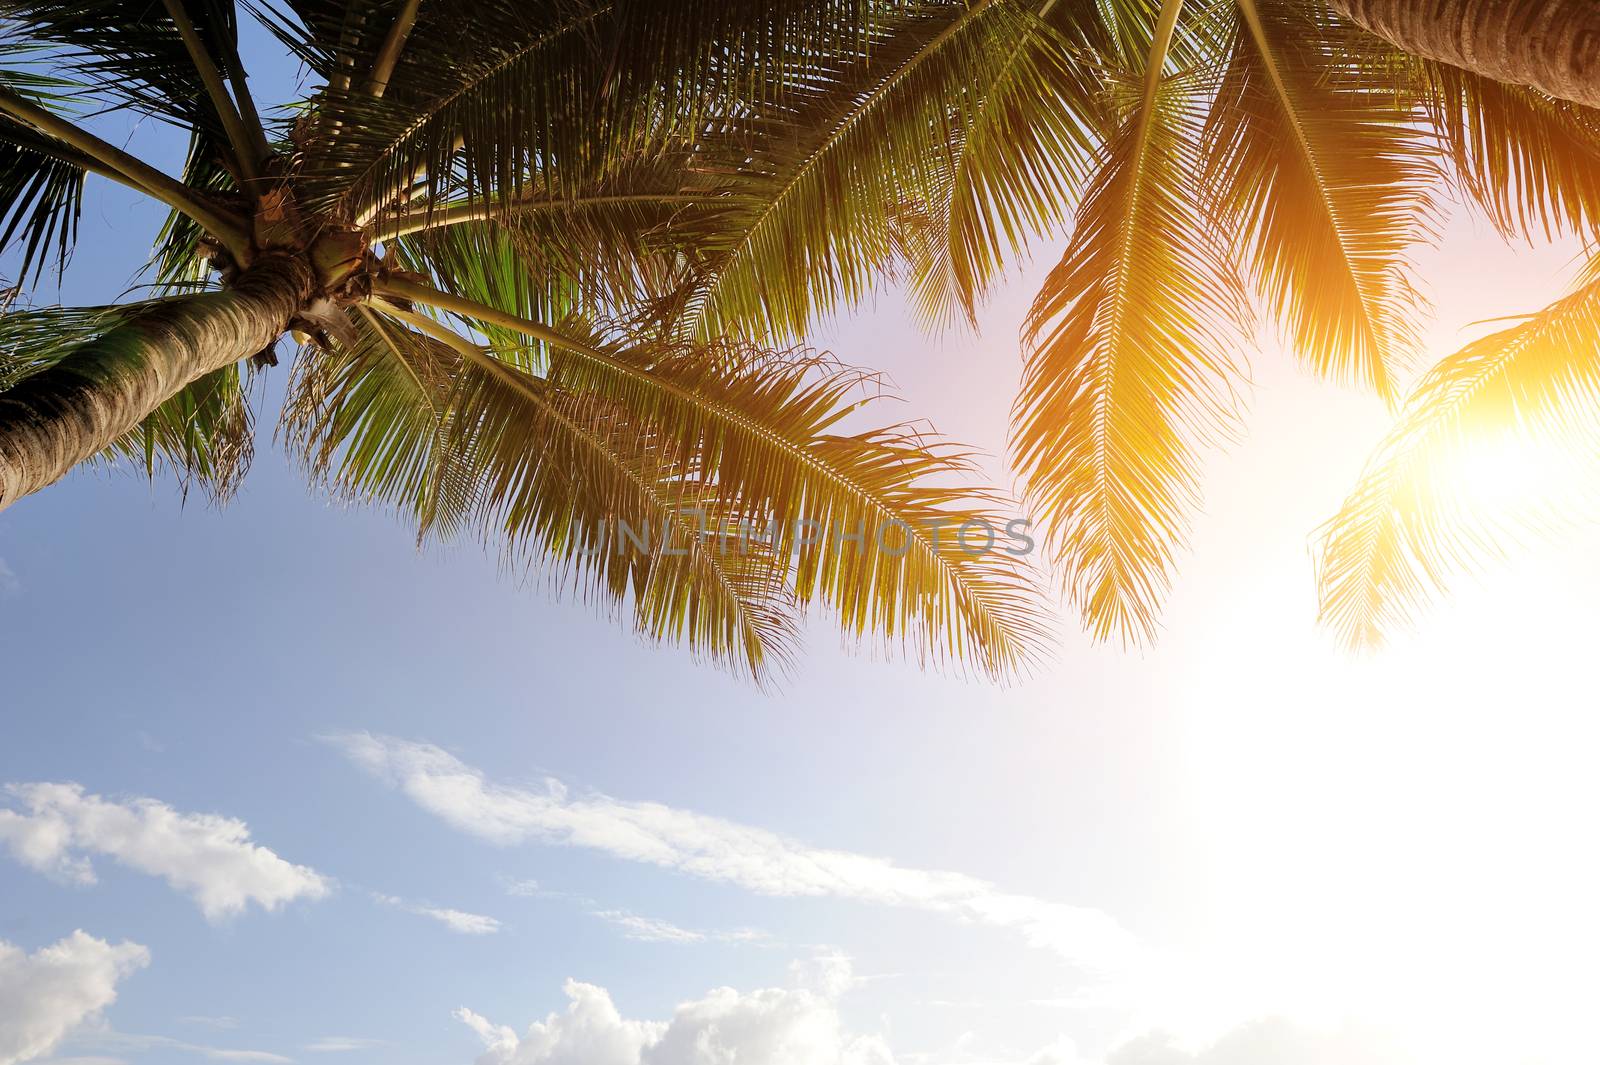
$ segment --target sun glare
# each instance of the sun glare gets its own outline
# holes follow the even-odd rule
[[[1432,466],[1435,483],[1441,494],[1486,517],[1518,517],[1542,510],[1584,484],[1576,442],[1533,436],[1523,432],[1504,430],[1499,432],[1470,434],[1460,444],[1442,452]]]
[[[1596,569],[1578,544],[1520,557],[1512,566],[1457,594],[1430,615],[1427,631],[1363,661],[1297,638],[1291,627],[1265,628],[1255,619],[1291,616],[1302,605],[1282,582],[1263,581],[1242,594],[1233,628],[1224,627],[1189,665],[1186,743],[1192,752],[1184,794],[1216,875],[1210,889],[1216,911],[1214,977],[1308,1022],[1337,1028],[1348,1017],[1382,1018],[1407,1059],[1428,1065],[1557,1065],[1588,1038],[1582,1022],[1600,988],[1591,960],[1600,946],[1600,855],[1590,843],[1600,787],[1591,765],[1600,740],[1590,666]],[[1514,441],[1485,441],[1465,450],[1449,474],[1474,506],[1537,507],[1562,485],[1561,455]],[[1250,647],[1250,670],[1235,670],[1241,646]]]

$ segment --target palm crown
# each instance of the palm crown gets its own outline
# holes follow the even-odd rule
[[[1042,612],[1028,569],[1004,550],[976,551],[937,528],[1003,523],[1004,498],[965,487],[966,454],[908,425],[859,430],[875,381],[796,345],[818,317],[899,276],[931,324],[968,318],[1032,236],[1070,223],[1070,241],[1027,317],[1014,455],[1073,604],[1096,634],[1135,640],[1150,635],[1197,497],[1197,451],[1226,436],[1235,416],[1253,307],[1279,319],[1309,369],[1396,399],[1415,345],[1416,291],[1406,253],[1430,234],[1444,188],[1454,187],[1508,232],[1596,234],[1600,209],[1600,117],[1584,103],[1403,51],[1349,20],[1384,29],[1373,0],[782,0],[745,4],[696,0],[301,0],[247,5],[307,67],[315,91],[289,110],[260,109],[247,90],[232,0],[4,0],[11,62],[0,77],[0,205],[25,278],[71,249],[85,174],[127,183],[172,207],[152,264],[158,298],[111,307],[15,309],[0,319],[0,506],[52,481],[79,459],[107,453],[171,462],[221,498],[233,491],[250,457],[251,419],[243,380],[287,328],[301,338],[280,433],[311,474],[343,495],[398,507],[427,535],[477,532],[590,596],[628,609],[642,630],[763,675],[791,653],[799,610],[820,600],[854,633],[1002,674],[1025,665],[1041,644]],[[1566,424],[1599,384],[1600,280],[1430,370],[1325,540],[1324,614],[1352,642],[1368,642],[1418,603],[1441,567],[1480,544],[1423,485],[1438,451],[1487,424]],[[182,176],[170,177],[94,137],[72,117],[89,105],[130,107],[181,127],[192,141]],[[618,524],[657,533],[650,543],[614,536]]]

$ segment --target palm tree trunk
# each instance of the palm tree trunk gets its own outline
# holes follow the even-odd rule
[[[1600,108],[1600,2],[1592,0],[1328,0],[1332,8],[1403,51],[1453,65],[1499,81],[1536,88],[1552,96]]]
[[[311,267],[302,259],[272,257],[261,260],[226,290],[175,299],[117,325],[51,367],[33,375],[0,395],[0,510],[59,479],[80,462],[95,455],[138,424],[167,399],[198,377],[257,353],[274,343],[309,297],[313,283]]]

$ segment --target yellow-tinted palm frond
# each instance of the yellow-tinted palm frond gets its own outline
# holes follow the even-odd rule
[[[1252,275],[1270,309],[1283,320],[1302,360],[1316,373],[1367,387],[1392,400],[1397,372],[1415,346],[1415,294],[1406,257],[1409,248],[1428,236],[1433,207],[1428,191],[1440,178],[1430,146],[1406,101],[1381,79],[1367,76],[1375,40],[1338,21],[1307,0],[1238,0],[1240,14],[1229,61],[1207,123],[1207,178]]]
[[[670,475],[659,435],[641,429],[592,400],[562,391],[519,365],[442,331],[432,337],[371,308],[358,308],[349,335],[301,359],[285,417],[290,445],[315,475],[349,498],[388,502],[417,524],[419,537],[475,531],[519,566],[551,574],[557,583],[609,609],[629,609],[644,636],[678,642],[720,664],[734,665],[761,681],[786,664],[797,640],[795,611],[780,568],[760,545],[720,554],[694,532],[721,512],[714,492]]]
[[[693,462],[675,452],[673,439],[599,396],[570,390],[528,371],[515,354],[483,352],[452,398],[458,424],[472,428],[455,446],[473,453],[484,474],[478,521],[521,567],[550,572],[583,595],[630,608],[638,631],[651,639],[678,641],[710,660],[739,667],[760,683],[787,668],[798,642],[797,610],[777,554],[764,544],[739,536],[738,515],[714,484],[692,474]]]
[[[1081,188],[1100,133],[1098,70],[1084,61],[1087,41],[1067,37],[1050,25],[1018,17],[1006,34],[995,33],[989,47],[999,54],[977,71],[972,92],[955,96],[956,117],[949,132],[953,142],[934,158],[949,171],[931,201],[908,205],[926,217],[909,250],[911,295],[924,320],[938,326],[959,316],[971,323],[992,282],[1028,247],[1031,236],[1060,224],[1070,207],[1069,199]]]
[[[1322,620],[1346,643],[1356,648],[1379,645],[1385,634],[1408,622],[1441,587],[1448,575],[1499,553],[1509,532],[1548,528],[1553,511],[1531,506],[1524,514],[1474,505],[1465,490],[1474,475],[1491,472],[1471,468],[1474,452],[1523,438],[1557,442],[1590,458],[1600,452],[1595,411],[1600,399],[1600,263],[1571,294],[1519,324],[1476,341],[1433,367],[1417,385],[1397,423],[1372,457],[1357,487],[1325,529],[1319,576]],[[1528,468],[1500,474],[1530,480],[1539,472]],[[1559,489],[1570,493],[1582,485],[1565,483]]]
[[[965,457],[932,437],[895,427],[859,433],[844,432],[843,421],[861,407],[868,378],[818,357],[768,351],[724,340],[708,344],[594,334],[573,323],[558,327],[523,321],[495,309],[407,282],[390,281],[380,290],[458,313],[479,329],[497,329],[543,343],[543,375],[554,387],[604,403],[656,436],[659,453],[676,456],[678,474],[714,488],[718,498],[762,533],[777,557],[793,564],[792,587],[800,604],[818,601],[831,608],[849,633],[880,638],[917,657],[1006,674],[1022,668],[1042,645],[1042,616],[1035,586],[1020,559],[1006,551],[1002,533],[1008,522],[992,492],[962,487],[970,474]],[[985,528],[994,532],[998,542],[970,549]],[[966,542],[951,531],[971,525]]]
[[[1085,197],[1068,250],[1036,298],[1025,327],[1026,363],[1013,449],[1031,499],[1053,527],[1053,543],[1071,601],[1096,637],[1148,639],[1197,495],[1197,448],[1225,432],[1235,411],[1236,351],[1246,312],[1241,287],[1199,199],[1193,83],[1182,76],[1163,76],[1164,39],[1174,27],[1168,20],[1158,26],[1148,75]],[[1175,20],[1177,5],[1169,3],[1163,16]]]
[[[891,4],[860,52],[787,83],[771,105],[729,117],[726,151],[737,160],[737,191],[748,204],[708,227],[693,249],[701,277],[688,307],[692,333],[701,339],[727,333],[772,338],[801,336],[818,314],[870,292],[903,250],[896,230],[907,206],[944,219],[955,246],[946,252],[959,300],[975,299],[1016,236],[1057,215],[1090,139],[1078,122],[1087,82],[1059,35],[1017,0]],[[955,215],[943,207],[954,195]]]
[[[1589,240],[1600,239],[1600,112],[1567,101],[1550,98],[1531,88],[1508,85],[1443,64],[1416,61],[1424,100],[1451,160],[1455,176],[1472,201],[1482,208],[1503,234],[1530,239],[1541,230],[1547,238],[1568,233]]]

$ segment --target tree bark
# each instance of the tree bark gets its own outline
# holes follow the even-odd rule
[[[1329,0],[1330,7],[1403,51],[1452,65],[1503,82],[1532,87],[1557,97],[1600,109],[1600,0]]]
[[[166,400],[200,376],[253,355],[274,343],[309,298],[313,283],[311,267],[301,259],[268,256],[239,277],[230,289],[171,300],[121,323],[57,363],[0,394],[0,510],[61,478],[78,463],[95,455],[136,426]]]

